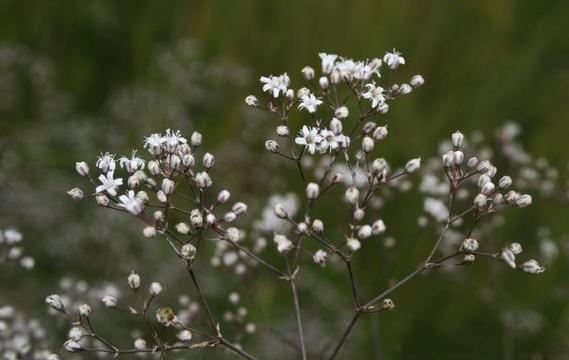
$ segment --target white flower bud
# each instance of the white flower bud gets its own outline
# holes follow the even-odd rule
[[[82,162],[76,162],[75,166],[77,173],[81,176],[87,176],[89,173],[89,168],[88,164],[84,161],[80,161]]]
[[[193,132],[191,136],[190,141],[193,146],[197,146],[201,145],[202,141],[202,134],[201,134],[198,132]]]
[[[522,208],[526,207],[532,204],[532,199],[531,195],[527,194],[525,194],[518,197],[515,203],[517,207]]]
[[[277,153],[279,150],[279,144],[274,140],[267,140],[265,143],[265,147],[267,151],[274,153]]]
[[[186,235],[187,234],[190,232],[190,227],[187,223],[183,222],[180,222],[175,226],[176,230],[178,233]]]
[[[156,282],[152,282],[150,286],[149,291],[152,296],[156,296],[162,292],[162,287],[160,283]]]
[[[117,305],[117,298],[111,295],[105,295],[102,299],[103,304],[107,307],[112,308],[116,307]]]
[[[247,210],[247,206],[245,203],[241,202],[237,202],[232,206],[232,210],[236,215],[240,215],[244,214]]]
[[[197,209],[192,209],[190,213],[190,221],[193,226],[197,228],[199,228],[203,226],[203,218],[201,212]]]
[[[367,136],[365,136],[362,141],[362,148],[364,152],[368,153],[372,151],[374,147],[374,142],[372,138]]]
[[[489,181],[484,184],[481,189],[481,193],[485,195],[490,195],[495,189],[495,185],[491,182]]]
[[[477,250],[479,246],[479,244],[477,240],[470,238],[468,238],[464,240],[462,244],[462,248],[469,252],[473,252]]]
[[[301,72],[303,76],[306,80],[310,80],[314,79],[315,75],[315,72],[313,68],[309,66],[305,66],[301,71]]]
[[[344,196],[346,202],[352,205],[356,204],[359,198],[359,190],[355,187],[351,187],[347,189]]]
[[[354,252],[360,249],[361,245],[360,241],[354,238],[349,238],[346,243],[347,247],[353,252]]]
[[[222,204],[228,201],[230,197],[230,192],[227,190],[224,190],[220,191],[217,198],[217,202],[221,204]]]
[[[342,133],[343,129],[343,125],[341,121],[336,118],[332,118],[331,122],[330,123],[330,128],[332,132],[336,135],[340,135]]]
[[[323,76],[319,78],[319,86],[324,90],[328,88],[329,86],[329,81],[327,77]]]
[[[387,310],[389,311],[394,309],[395,307],[395,305],[392,299],[388,298],[387,298],[382,301],[382,309]]]
[[[522,253],[523,252],[523,248],[521,244],[517,243],[511,243],[508,248],[514,255],[518,255]]]
[[[231,211],[224,214],[223,219],[225,222],[230,223],[234,221],[237,217],[237,215],[233,212]]]
[[[307,224],[304,222],[300,222],[297,226],[297,231],[301,234],[307,234],[309,232],[309,228]]]
[[[483,194],[478,194],[474,199],[473,203],[477,208],[481,209],[485,207],[487,203],[487,197]]]
[[[523,263],[520,268],[525,272],[535,274],[539,274],[545,271],[545,268],[540,265],[536,260],[532,259]]]
[[[491,182],[491,178],[485,174],[483,174],[479,176],[477,183],[478,187],[481,188],[487,183]]]
[[[405,171],[408,173],[412,173],[418,171],[421,165],[421,158],[416,158],[411,160],[410,160],[406,163],[405,167]]]
[[[517,192],[512,190],[513,191],[509,191],[505,196],[505,200],[510,204],[515,204],[521,195]]]
[[[333,184],[337,184],[341,182],[343,179],[343,175],[340,173],[334,173],[332,177],[332,182]]]
[[[294,246],[293,244],[286,236],[278,234],[274,234],[274,242],[276,243],[277,247],[277,251],[281,254],[285,254],[289,252]]]
[[[84,351],[84,348],[81,343],[78,342],[70,339],[63,344],[65,350],[72,353]]]
[[[145,340],[140,338],[137,338],[134,342],[134,348],[138,350],[143,350],[147,348],[147,344]]]
[[[399,89],[399,93],[403,95],[406,95],[412,92],[413,88],[408,84],[404,84],[406,83],[402,84],[401,85]]]
[[[156,228],[153,226],[148,226],[143,229],[143,236],[147,238],[149,238],[154,237],[157,233]]]
[[[160,166],[159,162],[155,160],[152,160],[148,162],[148,169],[151,174],[152,175],[156,176],[160,174],[161,170],[160,171]]]
[[[258,106],[258,100],[255,96],[251,95],[250,95],[245,98],[245,103],[249,106],[254,107]]]
[[[207,188],[211,186],[212,182],[211,178],[207,172],[200,172],[196,174],[195,179],[197,185],[201,188]]]
[[[280,204],[277,204],[274,209],[274,214],[279,218],[283,219],[287,219],[288,218],[288,214],[284,207]]]
[[[295,96],[295,93],[293,89],[288,89],[285,94],[285,96],[289,101],[293,101]]]
[[[278,136],[284,137],[288,136],[290,133],[290,132],[289,128],[285,125],[279,125],[281,126],[277,126],[276,131]]]
[[[211,213],[210,213],[206,215],[206,222],[208,225],[212,225],[216,223],[217,219],[215,215]]]
[[[365,239],[371,236],[372,234],[372,230],[371,226],[367,225],[365,225],[361,227],[360,228],[358,231],[358,237],[361,239]]]
[[[312,224],[312,228],[315,233],[322,233],[324,229],[324,225],[322,221],[319,219],[315,219]]]
[[[79,188],[74,188],[70,190],[67,193],[71,198],[75,200],[79,200],[84,198],[84,194],[82,190]]]
[[[297,92],[297,96],[300,100],[301,99],[306,96],[310,95],[311,93],[309,89],[305,87],[301,87]]]
[[[500,256],[502,260],[512,268],[515,269],[516,267],[515,258],[516,260],[515,255],[511,250],[507,249],[503,249]]]
[[[313,256],[313,261],[317,264],[324,267],[326,262],[328,255],[324,250],[320,249],[318,250],[317,250]]]
[[[456,131],[456,132],[452,134],[452,143],[455,148],[461,148],[464,140],[464,136],[460,131]]]
[[[467,165],[470,168],[475,168],[478,164],[478,158],[474,157],[472,157],[468,160]]]
[[[89,316],[92,312],[92,308],[87,304],[83,304],[78,307],[78,308],[80,315],[85,316]]]
[[[183,245],[180,251],[180,254],[185,258],[190,260],[194,259],[196,254],[197,250],[195,246],[189,243],[184,245]]]
[[[133,271],[128,277],[127,280],[127,282],[129,286],[133,291],[137,291],[140,288],[141,284],[141,277]]]
[[[388,165],[386,160],[382,158],[377,158],[379,159],[375,159],[372,163],[372,170],[374,174],[377,174],[385,170],[386,170]]]
[[[167,178],[164,178],[162,182],[162,184],[161,188],[164,194],[168,196],[169,195],[173,194],[175,190],[175,183],[174,181]]]
[[[107,196],[103,194],[100,194],[95,197],[95,198],[98,205],[104,207],[108,207],[110,204],[110,200]]]
[[[308,199],[312,200],[316,199],[319,195],[319,191],[320,189],[318,184],[314,183],[309,183],[306,188],[306,195]]]
[[[195,164],[195,159],[193,155],[191,154],[184,154],[182,158],[182,164],[186,167],[193,167]]]
[[[372,224],[372,233],[375,235],[381,234],[381,233],[385,232],[386,228],[385,224],[383,220],[379,219]]]
[[[512,185],[512,181],[511,177],[507,176],[503,176],[499,181],[499,183],[498,183],[500,188],[505,189],[511,186]]]
[[[52,353],[47,356],[47,360],[61,360],[61,357],[59,355]]]
[[[212,168],[214,166],[215,160],[214,156],[210,153],[206,153],[203,157],[203,166],[208,169]]]
[[[164,191],[160,190],[159,190],[156,195],[159,202],[164,204],[168,202],[168,198]]]
[[[353,215],[353,219],[357,222],[361,221],[365,216],[365,212],[363,209],[359,208],[358,208],[354,210]]]
[[[56,311],[61,311],[64,309],[64,305],[62,299],[59,295],[55,294],[46,297],[45,302]]]
[[[240,234],[239,229],[238,229],[234,227],[231,227],[226,230],[225,238],[230,241],[233,242],[238,242],[240,238]]]
[[[372,135],[375,140],[380,141],[384,139],[388,134],[388,130],[387,126],[381,126],[383,127],[378,127],[374,130]]]
[[[450,167],[454,165],[454,152],[452,151],[448,151],[448,152],[442,155],[442,161],[444,166],[446,167]]]
[[[417,88],[423,85],[424,84],[424,80],[423,76],[419,75],[414,75],[410,80],[410,84],[413,88]]]
[[[346,106],[340,106],[342,107],[338,107],[335,111],[334,116],[339,119],[343,119],[347,118],[349,114],[349,110],[348,109]]]
[[[453,154],[453,160],[454,164],[459,165],[460,165],[463,163],[464,159],[464,153],[461,151],[454,151]]]

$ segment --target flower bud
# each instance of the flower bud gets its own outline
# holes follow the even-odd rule
[[[133,291],[137,291],[140,288],[141,284],[141,277],[137,274],[134,272],[133,272],[128,276],[127,281],[129,286]]]
[[[297,226],[297,231],[301,234],[307,234],[309,232],[309,228],[307,224],[304,222],[300,222]]]
[[[487,197],[483,194],[478,194],[473,201],[475,206],[480,209],[484,208],[486,206],[487,202]]]
[[[245,98],[245,103],[249,106],[254,107],[258,106],[258,100],[255,96],[251,95],[250,95]]]
[[[240,215],[244,214],[247,210],[247,206],[245,203],[241,202],[237,202],[232,206],[232,210],[236,215]]]
[[[362,141],[362,148],[364,152],[368,153],[372,151],[374,147],[374,143],[373,139],[367,136],[365,136]]]
[[[340,173],[334,173],[332,177],[332,182],[333,184],[337,184],[341,182],[343,179],[343,175]]]
[[[459,165],[460,165],[463,163],[464,159],[464,153],[461,151],[454,151],[452,156],[454,164]]]
[[[162,184],[161,188],[165,195],[172,195],[175,190],[175,183],[174,181],[167,178],[164,178],[162,182]]]
[[[526,194],[519,196],[515,203],[517,207],[521,208],[526,207],[532,204],[532,199],[531,195],[527,194]]]
[[[281,126],[277,126],[276,131],[279,136],[284,137],[288,136],[290,132],[289,128],[285,125],[279,125]]]
[[[323,76],[319,78],[319,86],[324,90],[328,88],[329,86],[329,81],[327,77]]]
[[[360,228],[358,231],[358,237],[361,239],[365,239],[371,236],[372,234],[372,230],[371,226],[367,225],[365,225],[361,227]]]
[[[183,222],[179,222],[175,227],[177,232],[184,235],[188,234],[190,231],[190,227],[187,223]]]
[[[224,214],[223,219],[225,222],[230,223],[234,221],[237,217],[237,215],[233,212],[231,211]]]
[[[470,168],[475,168],[477,166],[479,159],[475,157],[472,157],[468,160],[467,165]]]
[[[159,308],[156,312],[156,318],[158,322],[167,326],[169,325],[176,320],[176,317],[172,309],[168,307],[164,307],[166,308]]]
[[[180,251],[180,254],[185,258],[190,260],[194,259],[196,254],[197,250],[195,246],[189,243],[184,245],[183,245]]]
[[[365,216],[365,212],[363,209],[359,208],[357,208],[353,213],[353,220],[355,220],[357,222],[361,221]]]
[[[353,252],[354,252],[360,249],[361,245],[360,241],[354,238],[349,238],[346,243],[347,247]]]
[[[394,309],[395,307],[395,305],[392,299],[387,298],[382,301],[382,309],[387,310],[389,311]]]
[[[343,119],[347,118],[349,114],[349,110],[348,109],[346,106],[340,106],[342,107],[338,107],[335,111],[334,116],[339,119]]]
[[[211,178],[207,172],[200,172],[196,174],[195,179],[197,185],[201,188],[207,188],[211,186],[212,182]]]
[[[197,228],[201,228],[203,224],[203,218],[201,212],[197,209],[192,209],[190,213],[190,221],[193,226]]]
[[[340,135],[342,133],[343,129],[343,125],[341,121],[336,118],[332,118],[331,122],[330,123],[330,128],[332,132],[336,135]]]
[[[103,304],[107,307],[112,308],[116,307],[118,302],[117,298],[111,295],[105,295],[102,299]]]
[[[463,249],[469,252],[473,252],[477,250],[479,246],[479,244],[477,240],[470,238],[468,238],[463,241],[462,246]]]
[[[383,127],[378,127],[374,130],[372,135],[375,140],[380,141],[384,139],[388,134],[388,131],[387,126],[381,126]]]
[[[79,306],[78,309],[81,316],[89,316],[92,312],[92,308],[87,304],[83,304]]]
[[[195,159],[193,155],[191,154],[184,154],[182,158],[182,164],[186,167],[193,167],[195,164]]]
[[[383,220],[379,219],[372,224],[372,233],[375,235],[381,234],[381,233],[385,232],[386,228],[385,224]]]
[[[160,283],[156,282],[152,282],[149,289],[149,293],[153,296],[156,296],[162,292],[162,287]]]
[[[521,244],[517,243],[511,243],[508,248],[514,255],[518,255],[522,253],[523,252],[523,248]]]
[[[512,181],[511,177],[507,176],[503,176],[499,181],[499,183],[498,183],[500,188],[505,189],[511,186],[512,182]]]
[[[421,158],[416,158],[411,160],[410,160],[406,163],[405,167],[405,171],[408,173],[412,173],[418,170],[419,170],[421,163]]]
[[[359,198],[359,190],[355,187],[349,187],[346,191],[344,197],[346,202],[352,205],[356,204]]]
[[[267,140],[265,143],[265,147],[267,151],[274,153],[276,153],[279,151],[279,147],[278,143],[274,140]]]
[[[203,166],[207,169],[209,169],[213,167],[215,162],[215,160],[214,156],[210,153],[206,153],[203,157]]]
[[[283,219],[287,219],[288,218],[288,214],[284,207],[280,204],[277,204],[274,209],[274,214],[279,218]]]
[[[192,334],[189,330],[185,329],[179,332],[178,331],[177,338],[181,341],[186,342],[191,340],[192,338]]]
[[[483,185],[481,189],[481,193],[485,195],[490,195],[495,190],[495,186],[490,180]]]
[[[202,141],[202,134],[201,134],[198,132],[193,132],[191,136],[190,141],[193,146],[197,146],[201,145]]]
[[[285,96],[289,101],[293,101],[295,96],[295,93],[293,89],[288,89],[285,94]]]
[[[88,164],[84,161],[80,161],[82,162],[76,162],[75,166],[77,173],[81,176],[87,176],[89,173],[89,168]]]
[[[45,302],[56,311],[62,311],[64,308],[63,300],[62,299],[59,295],[55,294],[46,297]]]
[[[227,202],[230,197],[230,192],[227,190],[224,190],[220,191],[217,198],[217,202],[222,203],[220,204]]]
[[[74,340],[70,339],[63,344],[64,349],[69,352],[72,353],[81,352],[85,350],[82,344]]]
[[[464,140],[464,136],[460,131],[456,131],[456,132],[452,134],[452,143],[455,148],[461,148]]]
[[[523,263],[520,267],[524,272],[535,274],[539,274],[545,271],[545,268],[540,265],[536,260],[532,259]]]
[[[156,228],[153,226],[148,226],[143,229],[143,236],[147,238],[150,238],[156,236],[157,232]]]
[[[319,219],[315,219],[312,224],[312,228],[315,233],[322,233],[324,229],[324,227],[323,222]]]
[[[225,237],[228,240],[232,242],[238,242],[240,237],[240,234],[239,229],[238,229],[234,227],[231,227],[226,230]]]
[[[84,194],[82,190],[79,188],[74,188],[70,190],[67,193],[71,198],[75,200],[79,200],[84,198]]]
[[[313,68],[309,66],[305,66],[301,71],[301,72],[303,76],[306,80],[310,80],[314,79],[315,75],[315,72]]]
[[[206,215],[206,222],[208,225],[212,225],[216,223],[217,220],[215,215],[211,213],[210,213]]]
[[[424,84],[424,80],[423,76],[416,74],[418,75],[414,75],[410,80],[410,84],[413,88],[417,88],[423,85]]]
[[[398,92],[402,95],[406,95],[411,93],[413,89],[409,84],[405,84],[405,83],[401,85]]]
[[[324,250],[320,249],[318,250],[317,250],[313,256],[313,261],[317,264],[321,266],[325,266],[326,260],[328,256],[328,255]]]
[[[476,258],[474,254],[466,254],[463,258],[463,263],[468,265],[473,263],[474,262]]]
[[[316,199],[319,195],[319,185],[315,183],[309,183],[306,188],[306,195],[308,199],[312,200]]]

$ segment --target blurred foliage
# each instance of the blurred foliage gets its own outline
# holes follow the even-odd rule
[[[387,117],[391,136],[384,149],[386,158],[399,163],[417,154],[434,155],[439,141],[455,130],[479,130],[491,137],[496,127],[510,118],[523,126],[523,143],[531,153],[548,158],[561,169],[567,166],[569,59],[569,3],[564,0],[445,1],[441,0],[273,1],[259,0],[173,1],[44,1],[0,0],[1,42],[5,51],[0,52],[0,145],[2,157],[0,224],[19,226],[39,263],[33,276],[19,271],[0,277],[3,296],[10,300],[26,295],[22,302],[42,313],[42,299],[62,276],[74,275],[95,282],[114,277],[120,281],[139,260],[149,265],[147,276],[172,284],[183,281],[168,263],[167,250],[140,238],[139,229],[113,216],[104,216],[91,206],[69,203],[64,192],[76,183],[72,162],[93,156],[103,149],[127,152],[145,133],[171,127],[204,132],[206,145],[227,155],[220,168],[232,167],[233,177],[221,181],[261,207],[270,188],[284,191],[294,172],[270,161],[261,149],[271,122],[244,109],[243,97],[258,90],[257,76],[288,71],[295,81],[301,79],[297,70],[308,64],[317,66],[319,50],[357,58],[375,57],[394,47],[403,52],[409,64],[401,70],[402,79],[420,72],[428,82],[415,95],[397,103]],[[360,322],[343,358],[530,359],[569,359],[568,267],[563,254],[541,277],[530,277],[495,266],[475,266],[460,274],[433,273],[403,289],[395,296],[399,311]],[[397,246],[388,252],[380,246],[364,254],[356,269],[367,296],[417,264],[432,238],[414,226],[422,204],[416,196],[408,195],[387,207],[384,216],[390,228],[396,229]],[[349,315],[350,298],[342,287],[343,276],[329,268],[301,282],[309,339],[332,342],[338,336]],[[538,202],[534,209],[510,214],[498,237],[525,242],[530,251],[537,251],[535,228],[548,223],[554,238],[566,232],[568,209],[566,204]],[[248,302],[259,325],[291,313],[287,293],[267,275],[256,279],[247,276]],[[540,328],[525,331],[518,320],[507,322],[517,312],[539,314]],[[232,284],[232,275],[207,285],[220,308],[223,304],[224,284]],[[272,353],[263,333],[252,341],[260,353]],[[281,329],[294,339],[294,324],[272,324],[268,326]],[[114,249],[102,263],[96,256],[112,242]],[[187,90],[183,84],[198,84]],[[328,216],[336,216],[333,205]]]

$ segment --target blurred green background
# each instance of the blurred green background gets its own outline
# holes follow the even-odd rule
[[[26,237],[28,250],[38,263],[32,274],[17,270],[0,274],[2,295],[8,302],[17,299],[35,315],[44,312],[42,301],[61,277],[71,275],[94,282],[122,279],[137,263],[144,262],[147,276],[176,283],[177,276],[166,249],[141,238],[139,228],[127,219],[119,219],[89,205],[72,203],[64,193],[79,182],[73,172],[73,162],[92,158],[102,150],[124,153],[139,144],[142,135],[169,127],[202,131],[208,148],[228,156],[219,160],[219,169],[232,168],[231,176],[220,181],[252,201],[252,207],[259,209],[272,188],[281,193],[295,174],[270,162],[262,147],[273,122],[244,108],[243,98],[250,93],[259,93],[258,76],[286,72],[299,81],[299,70],[308,63],[318,68],[320,50],[357,58],[372,58],[394,48],[403,52],[408,64],[399,71],[401,80],[419,72],[427,79],[424,87],[395,105],[387,117],[391,139],[383,151],[395,163],[415,156],[436,154],[438,142],[458,128],[468,133],[479,129],[491,138],[496,128],[507,120],[515,120],[524,128],[521,140],[530,153],[547,158],[563,171],[567,166],[569,62],[569,2],[564,0],[392,1],[268,1],[264,0],[174,1],[0,1],[0,148],[1,154],[0,227],[17,226]],[[501,228],[499,237],[522,242],[537,255],[536,228],[545,223],[562,251],[543,276],[533,277],[481,264],[456,277],[435,273],[403,289],[395,298],[399,310],[382,318],[364,319],[358,326],[342,359],[569,359],[569,271],[561,238],[567,232],[568,202],[535,199],[536,207],[507,215],[508,225]],[[356,267],[368,295],[419,262],[430,238],[413,227],[421,210],[420,198],[406,194],[385,217],[399,243],[393,251],[378,257],[372,252],[364,255]],[[344,276],[328,269],[302,284],[308,333],[315,349],[337,338],[349,315],[350,298],[340,284]],[[243,278],[254,291],[248,302],[256,322],[276,328],[291,309],[286,293],[267,275],[257,279]],[[261,332],[244,343],[268,358],[293,358],[271,355],[269,342]],[[214,294],[224,294],[223,285],[235,281],[231,274],[210,288]],[[277,180],[258,169],[261,165],[281,171]],[[294,325],[283,321],[283,330],[294,340]],[[318,292],[309,281],[333,290]],[[96,255],[106,250],[105,261]],[[110,332],[122,329],[108,324]],[[527,317],[532,326],[522,326]]]

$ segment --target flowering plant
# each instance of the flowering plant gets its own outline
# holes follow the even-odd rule
[[[500,174],[490,161],[472,152],[460,131],[453,133],[448,148],[435,164],[425,169],[421,188],[427,192],[437,191],[425,199],[425,210],[440,225],[431,247],[420,264],[397,282],[367,298],[363,297],[353,266],[362,250],[378,237],[383,237],[388,225],[377,214],[378,203],[392,190],[406,190],[407,178],[422,172],[422,161],[419,156],[398,165],[376,155],[381,144],[388,136],[388,127],[380,120],[394,101],[412,93],[424,83],[422,75],[415,75],[406,83],[392,83],[395,71],[407,61],[395,50],[380,58],[358,61],[321,52],[321,73],[308,66],[301,70],[307,86],[294,89],[287,73],[260,77],[265,98],[249,95],[244,101],[252,108],[267,112],[276,117],[275,137],[264,142],[266,150],[295,166],[303,190],[300,196],[272,197],[270,208],[259,220],[240,228],[234,225],[249,207],[241,200],[229,205],[230,191],[214,187],[215,155],[201,151],[202,135],[194,131],[188,139],[177,131],[169,130],[146,137],[144,147],[151,158],[142,158],[135,149],[130,156],[117,157],[109,153],[101,154],[93,166],[84,161],[76,162],[76,172],[86,179],[92,190],[71,189],[68,194],[75,199],[94,198],[99,206],[135,217],[144,224],[142,231],[146,238],[162,238],[191,280],[207,329],[194,325],[195,311],[189,316],[170,307],[154,307],[163,289],[159,283],[153,281],[144,292],[141,278],[135,271],[128,275],[127,284],[138,300],[128,305],[114,294],[104,294],[101,300],[105,307],[135,317],[148,330],[128,347],[119,346],[94,330],[91,320],[94,313],[90,303],[71,307],[60,294],[51,295],[45,300],[53,310],[64,315],[72,326],[65,348],[69,352],[104,352],[112,358],[128,354],[152,354],[222,347],[243,358],[254,359],[253,355],[226,335],[227,315],[222,320],[211,308],[196,271],[196,261],[206,254],[206,247],[213,243],[215,249],[211,264],[232,267],[237,274],[245,273],[248,266],[267,270],[290,288],[298,337],[298,351],[303,360],[313,355],[305,335],[302,312],[302,298],[297,285],[307,266],[329,266],[346,272],[346,288],[351,294],[353,315],[334,347],[322,356],[333,359],[340,353],[352,330],[362,316],[393,310],[396,306],[391,293],[422,273],[439,269],[459,268],[476,263],[477,256],[502,262],[513,269],[538,274],[545,270],[536,260],[518,261],[523,247],[517,242],[501,244],[498,248],[487,248],[474,231],[483,220],[509,208],[522,208],[532,204],[532,196],[509,189],[513,182],[509,176]],[[342,198],[349,215],[341,225],[323,218],[324,198]],[[268,248],[266,237],[271,237],[280,261],[272,261],[262,253]],[[444,248],[451,232],[460,240]],[[253,333],[256,325],[246,322],[244,333]],[[238,303],[238,294],[230,294],[230,302]],[[294,113],[303,120],[295,127]],[[175,338],[166,330],[177,329]],[[247,311],[236,311],[244,319]]]

